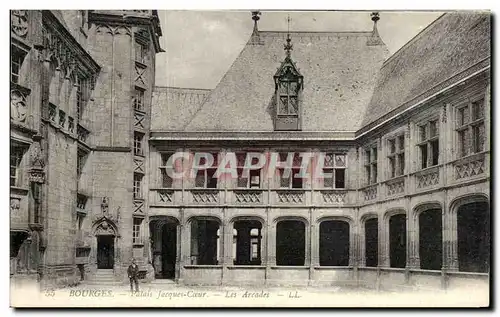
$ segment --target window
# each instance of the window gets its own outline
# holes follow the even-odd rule
[[[64,128],[66,117],[65,112],[61,110],[59,110],[59,123],[60,127]]]
[[[83,151],[78,151],[77,156],[77,174],[78,178],[80,177],[83,171],[87,157],[87,153]]]
[[[324,182],[324,188],[345,188],[345,180],[346,160],[346,156],[343,154],[339,154],[327,153],[324,159],[324,163],[323,174],[325,175]]]
[[[134,173],[133,188],[133,198],[136,199],[142,199],[142,180],[143,176],[140,174]]]
[[[141,231],[142,223],[143,219],[134,217],[133,220],[133,244],[142,244],[142,236]]]
[[[79,77],[77,77],[77,81],[76,100],[76,107],[77,119],[80,121],[82,117],[84,109],[84,93],[86,85],[86,81],[83,79]]]
[[[83,211],[85,210],[88,197],[84,195],[80,194],[77,194],[77,209]]]
[[[401,135],[387,140],[388,148],[389,178],[395,178],[393,177],[404,175],[405,165],[405,154],[404,156],[405,139],[404,135]]]
[[[484,120],[484,98],[473,102],[467,105],[457,109],[456,129],[458,136],[458,146],[459,156],[461,157],[480,152],[484,150],[485,135]]]
[[[142,143],[143,143],[144,134],[143,134],[139,132],[134,132],[134,155],[141,155],[141,157],[144,153],[143,152],[143,147]]]
[[[33,223],[39,224],[40,223],[41,211],[41,184],[39,183],[33,182],[31,183],[31,187],[33,202]]]
[[[135,88],[133,99],[133,103],[135,111],[136,110],[143,111],[144,105],[144,90],[143,90],[139,88]]]
[[[21,184],[21,163],[23,156],[25,152],[25,148],[15,145],[11,146],[10,161],[10,186],[15,186],[19,187]]]
[[[14,45],[11,45],[11,82],[14,83],[18,84],[19,82],[20,72],[22,64],[26,55],[26,52],[22,50],[18,47]]]
[[[287,168],[278,168],[279,175],[280,179],[280,188],[303,188],[303,179],[300,174],[301,158],[299,154],[300,153],[296,153],[293,160],[293,164],[290,170],[287,170]],[[279,153],[279,162],[287,162],[288,153]],[[290,172],[287,176],[286,172]]]
[[[237,175],[238,173],[237,186],[239,188],[260,188],[260,178],[261,170],[259,169],[253,170],[248,170],[248,175],[243,175],[245,171],[244,166],[246,157],[245,153],[237,153]],[[258,159],[254,157],[252,164],[256,164]]]
[[[279,100],[278,115],[298,115],[298,90],[299,86],[297,80],[293,80],[285,78],[280,81],[279,86]]]
[[[288,38],[286,46],[287,48],[286,57],[277,71],[274,77],[275,85],[275,97],[276,107],[275,130],[291,131],[291,130],[300,130],[300,122],[299,118],[300,114],[300,97],[303,86],[303,77],[299,72],[291,58],[290,49],[291,49],[290,38]]]
[[[377,175],[377,166],[378,154],[377,150],[378,150],[376,146],[372,146],[371,148],[365,150],[365,175],[366,183],[369,184],[373,184],[377,183],[378,176]]]
[[[202,188],[217,188],[217,177],[216,179],[215,174],[217,167],[217,159],[218,157],[216,153],[213,153],[214,161],[213,165],[211,167],[204,169],[198,169],[196,173],[195,183],[195,187]],[[201,158],[200,161],[200,165],[204,165],[205,163],[205,158]]]
[[[418,126],[419,136],[419,141],[418,145],[420,156],[420,165],[422,169],[432,166],[438,165],[439,159],[439,133],[438,120],[431,120],[424,124]]]
[[[146,52],[146,48],[144,44],[137,42],[135,42],[135,59],[136,61],[144,64],[145,62]]]
[[[169,169],[173,169],[175,167],[173,166],[167,166],[167,163],[169,159],[173,154],[174,153],[163,153],[162,155],[161,153],[162,163],[162,167],[160,168],[161,172],[162,180],[161,179],[162,184],[162,188],[172,188],[173,183],[173,179],[167,173]]]

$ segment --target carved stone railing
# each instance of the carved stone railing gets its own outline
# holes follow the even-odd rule
[[[394,178],[389,180],[385,183],[387,196],[392,196],[404,193],[405,191],[405,176],[399,176],[401,177]]]
[[[458,160],[453,163],[454,171],[454,178],[457,180],[473,177],[479,175],[484,174],[486,169],[485,162],[485,153],[479,153],[473,155],[462,158]]]
[[[305,192],[302,190],[297,190],[286,189],[282,190],[276,190],[277,199],[276,202],[280,204],[303,204],[305,201]]]
[[[331,190],[321,190],[321,202],[324,204],[341,204],[346,203],[346,201],[347,191]]]
[[[363,196],[362,196],[365,201],[369,200],[373,200],[377,198],[378,192],[378,184],[374,184],[376,185],[371,185],[361,189]]]
[[[77,126],[77,132],[78,140],[84,143],[87,143],[89,135],[90,135],[90,131],[89,131],[85,128],[79,124]]]
[[[220,201],[219,196],[219,192],[218,190],[204,189],[193,189],[190,191],[191,195],[191,202],[197,204],[215,204],[219,202]]]
[[[439,184],[440,183],[439,170],[439,166],[435,166],[418,172],[414,174],[415,176],[415,186],[417,190],[435,186]]]
[[[234,202],[238,204],[259,204],[263,202],[263,197],[262,190],[234,190]]]
[[[158,189],[156,192],[156,202],[160,204],[172,204],[174,201],[174,191],[169,189]]]

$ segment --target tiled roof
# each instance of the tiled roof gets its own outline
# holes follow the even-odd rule
[[[154,87],[151,110],[153,120],[151,122],[151,130],[168,131],[176,131],[183,130],[185,126],[198,110],[199,110],[202,103],[211,90],[205,89],[177,88],[175,87]]]
[[[386,115],[400,107],[404,107],[419,101],[420,97],[445,81],[469,69],[490,56],[490,13],[477,13],[454,12],[443,15],[425,29],[386,61],[381,69],[375,90],[368,107],[362,124],[365,129],[383,119]],[[453,78],[448,84],[453,83]]]
[[[291,56],[304,78],[304,85],[302,107],[302,131],[353,131],[359,128],[376,82],[376,76],[382,64],[389,54],[385,44],[371,46],[366,44],[373,32],[291,32],[293,48]],[[207,98],[200,109],[185,127],[184,131],[273,131],[274,96],[275,88],[273,76],[285,57],[283,47],[287,32],[276,32],[260,31],[261,45],[249,41],[220,82]],[[170,111],[179,119],[191,112],[176,106],[175,111]]]

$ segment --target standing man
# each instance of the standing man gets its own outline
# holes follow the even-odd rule
[[[133,284],[135,284],[135,291],[137,292],[139,291],[138,282],[138,276],[139,268],[134,258],[132,258],[132,262],[129,266],[127,271],[129,279],[130,279],[130,289],[132,293],[133,291]]]

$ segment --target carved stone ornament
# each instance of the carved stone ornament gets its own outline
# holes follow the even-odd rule
[[[105,221],[103,221],[102,224],[97,227],[95,235],[115,235],[115,233],[112,227]]]
[[[11,93],[11,119],[17,122],[25,123],[26,119],[27,113],[27,108],[26,97],[21,91],[17,90],[12,90]]]
[[[36,168],[31,168],[29,172],[29,176],[30,182],[37,183],[44,183],[44,178],[45,174],[43,170],[44,169]]]
[[[39,142],[34,142],[32,146],[31,159],[31,166],[35,168],[43,169],[45,165],[44,158],[43,160],[43,155],[41,146]]]
[[[104,197],[102,198],[101,209],[102,213],[106,214],[108,212],[109,208],[109,201],[108,197]]]
[[[11,13],[11,29],[13,33],[20,37],[26,37],[26,36],[28,32],[28,15],[27,10],[12,10]]]
[[[18,198],[11,198],[10,203],[10,208],[11,212],[15,212],[19,210],[20,208],[20,199]]]

